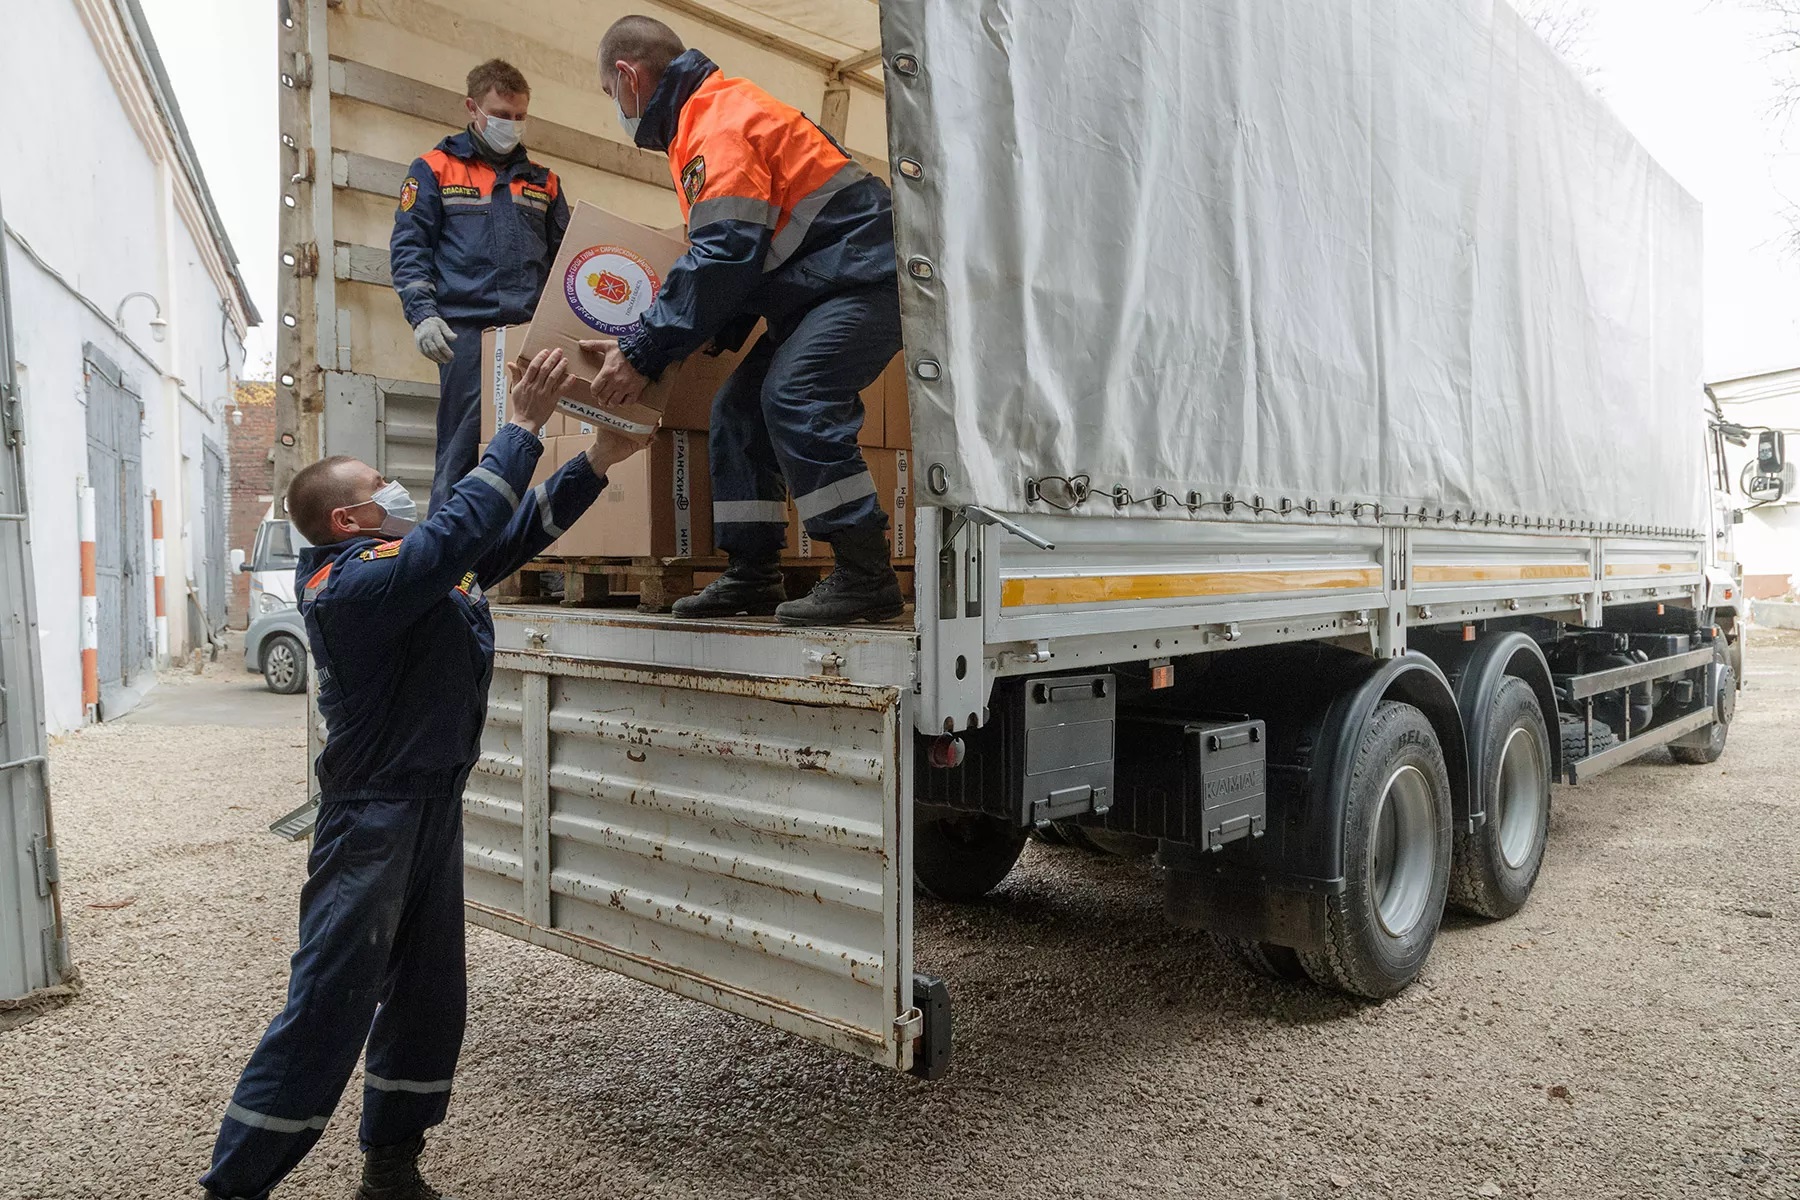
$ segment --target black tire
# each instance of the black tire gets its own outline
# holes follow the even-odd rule
[[[1134,859],[1148,858],[1157,851],[1156,839],[1069,822],[1055,822],[1051,825],[1061,837],[1064,843],[1097,855]]]
[[[1222,957],[1257,975],[1286,982],[1301,982],[1309,978],[1296,950],[1289,947],[1218,934],[1211,934],[1213,942]]]
[[[1715,721],[1705,729],[1708,740],[1704,746],[1670,745],[1670,752],[1675,761],[1687,765],[1707,765],[1717,762],[1725,751],[1729,728],[1735,713],[1737,677],[1727,652],[1721,644],[1715,643],[1714,669],[1721,673],[1715,709]]]
[[[1488,727],[1487,750],[1476,776],[1486,819],[1474,832],[1455,831],[1449,901],[1465,912],[1492,919],[1511,916],[1525,905],[1540,872],[1547,839],[1552,787],[1552,761],[1546,724],[1536,694],[1524,680],[1511,677],[1502,683],[1483,719]]]
[[[1615,748],[1618,744],[1617,734],[1610,727],[1599,720],[1595,721],[1591,748],[1587,740],[1585,722],[1578,718],[1561,718],[1560,733],[1562,752],[1562,761],[1566,764]]]
[[[275,634],[262,644],[261,650],[262,672],[268,690],[280,694],[294,694],[302,691],[306,688],[308,667],[305,646],[296,638],[287,634]]]
[[[1345,891],[1329,898],[1325,946],[1297,952],[1301,965],[1315,982],[1364,999],[1381,1000],[1400,993],[1418,977],[1441,923],[1451,874],[1452,817],[1449,778],[1436,732],[1423,713],[1411,705],[1390,701],[1379,704],[1363,733],[1353,764],[1343,819]]]
[[[914,836],[914,879],[918,887],[941,900],[963,903],[978,900],[999,884],[1015,865],[1028,839],[1028,831],[990,816],[921,805],[915,807]]]

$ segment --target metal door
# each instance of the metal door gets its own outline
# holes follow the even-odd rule
[[[95,537],[100,715],[103,720],[130,710],[153,662],[154,640],[145,593],[146,582],[145,495],[142,467],[142,403],[136,391],[113,362],[91,344],[83,349],[88,389],[87,419],[90,485],[95,489]]]
[[[209,441],[203,441],[204,493],[204,517],[206,533],[203,546],[202,582],[209,631],[216,635],[226,624],[228,591],[227,556],[227,525],[225,459],[219,448]]]
[[[17,416],[22,403],[15,386],[4,238],[0,240],[0,1013],[21,997],[63,984],[70,970],[60,916],[58,876],[51,826],[37,629],[34,614],[34,587]]]

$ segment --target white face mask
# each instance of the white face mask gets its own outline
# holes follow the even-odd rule
[[[614,96],[618,117],[622,127],[634,143],[642,120],[642,108],[640,96],[640,111],[638,116],[627,116],[622,101],[623,93],[627,78],[621,74],[616,82]]]
[[[485,119],[485,124],[480,131],[483,140],[496,152],[502,154],[510,153],[522,140],[525,127],[525,120],[514,120],[496,117],[481,112],[481,116]]]
[[[373,533],[394,538],[402,537],[417,525],[417,506],[405,487],[397,481],[388,481],[368,501],[382,508],[385,516],[376,530],[362,530],[363,533]]]

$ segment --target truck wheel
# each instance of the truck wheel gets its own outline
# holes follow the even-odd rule
[[[1497,691],[1485,718],[1489,729],[1485,759],[1478,767],[1485,822],[1473,832],[1455,832],[1450,897],[1455,906],[1480,917],[1501,918],[1515,914],[1528,900],[1540,870],[1545,849],[1551,800],[1551,760],[1545,721],[1535,693],[1524,680],[1509,677]]]
[[[1730,724],[1734,716],[1737,691],[1736,673],[1724,649],[1715,643],[1714,669],[1720,672],[1714,722],[1706,730],[1708,740],[1704,746],[1670,745],[1670,752],[1676,762],[1691,765],[1706,765],[1718,761],[1724,753]]]
[[[1346,885],[1343,893],[1329,898],[1325,946],[1297,953],[1300,963],[1316,982],[1361,998],[1379,1000],[1398,994],[1415,980],[1430,950],[1443,915],[1451,866],[1451,792],[1443,753],[1434,729],[1419,708],[1391,701],[1380,703],[1365,729],[1353,765],[1343,820]]]
[[[268,689],[279,694],[292,694],[305,690],[307,671],[305,650],[297,639],[287,634],[276,634],[262,648],[262,672]]]
[[[934,897],[951,902],[972,902],[987,894],[1003,880],[1017,861],[1028,838],[1027,831],[994,817],[922,805],[915,807],[914,838],[914,876],[916,884]]]
[[[1617,734],[1610,727],[1596,719],[1591,747],[1587,739],[1585,722],[1581,718],[1563,717],[1560,724],[1560,734],[1562,749],[1562,758],[1565,763],[1578,762],[1584,758],[1615,748],[1618,744]]]
[[[1157,851],[1156,839],[1068,822],[1053,822],[1052,827],[1060,836],[1064,844],[1077,847],[1093,854],[1133,859],[1148,858]]]
[[[1212,939],[1216,948],[1224,958],[1254,973],[1269,978],[1289,982],[1301,982],[1308,978],[1297,952],[1289,947],[1213,933]]]

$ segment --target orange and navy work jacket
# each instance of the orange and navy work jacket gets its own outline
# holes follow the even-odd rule
[[[510,324],[529,320],[568,224],[569,208],[556,174],[529,159],[521,146],[496,165],[478,153],[472,133],[464,129],[414,161],[402,185],[390,246],[391,273],[410,325],[435,315],[452,324]]]
[[[622,338],[622,350],[639,370],[652,377],[713,341],[735,349],[759,316],[773,325],[831,295],[864,287],[896,285],[893,212],[890,190],[807,117],[746,80],[728,78],[701,52],[690,49],[671,63],[645,109],[636,139],[639,147],[666,151],[688,230],[690,249],[669,272],[656,302],[643,317],[641,329]]]

